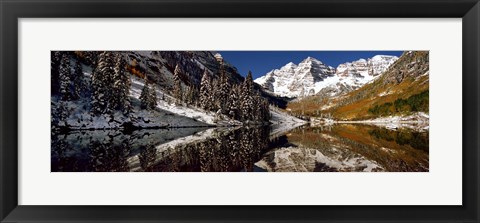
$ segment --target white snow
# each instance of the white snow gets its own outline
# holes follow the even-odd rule
[[[222,126],[229,125],[241,125],[241,123],[235,120],[232,120],[227,117],[223,115],[217,115],[212,112],[203,110],[203,109],[195,107],[191,107],[185,106],[180,104],[178,105],[174,103],[175,99],[157,88],[156,87],[157,97],[157,107],[172,113],[190,118],[202,122],[212,125]],[[131,97],[139,98],[142,89],[144,85],[144,82],[135,77],[132,80]],[[162,100],[163,96],[166,100]]]
[[[272,124],[272,128],[270,132],[270,136],[273,137],[281,135],[286,132],[297,127],[307,124],[307,122],[303,120],[299,119],[284,112],[279,109],[272,106],[270,106],[270,111],[271,117],[270,121]]]
[[[382,92],[377,95],[380,97],[381,97],[391,94],[389,92],[385,91],[386,92]]]
[[[272,70],[263,76],[255,79],[255,82],[276,95],[290,98],[307,96],[319,93],[323,89],[333,89],[332,94],[346,93],[343,89],[356,89],[376,79],[390,67],[398,58],[397,56],[378,55],[368,59],[363,59],[338,65],[336,69],[323,63],[315,58],[309,57],[297,65],[291,62],[279,69]]]

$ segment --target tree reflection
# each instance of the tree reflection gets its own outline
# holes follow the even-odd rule
[[[117,141],[113,141],[114,137],[110,137],[110,138],[107,142],[93,141],[92,140],[89,146],[90,148],[90,153],[91,167],[92,171],[99,172],[124,172],[129,170],[127,159],[131,149],[128,139],[123,140],[119,142]]]
[[[242,128],[231,131],[221,131],[212,137],[202,141],[172,148],[166,157],[157,160],[157,164],[153,167],[154,171],[190,171],[215,172],[253,171],[255,162],[259,160],[262,154],[268,150],[268,141],[269,132],[268,128]]]
[[[144,146],[141,146],[140,148],[140,152],[138,156],[139,158],[139,160],[142,170],[147,171],[151,171],[151,170],[150,166],[154,163],[157,157],[156,150],[155,146],[152,144],[148,144]]]

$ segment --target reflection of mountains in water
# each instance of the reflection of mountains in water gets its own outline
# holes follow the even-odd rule
[[[428,170],[429,163],[428,132],[416,132],[409,129],[399,129],[395,131],[374,126],[357,124],[355,125],[334,125],[322,127],[303,127],[295,129],[287,134],[290,145],[286,145],[267,152],[263,158],[256,164],[260,167],[269,171],[353,171],[357,172],[362,171],[416,172]]]
[[[129,135],[113,131],[95,131],[77,132],[67,135],[52,136],[52,171],[88,171],[92,172],[107,171],[179,171],[183,172],[196,171],[225,172],[248,171],[285,171],[289,172],[308,171],[391,171],[428,171],[428,132],[417,132],[406,129],[391,130],[369,125],[342,125],[322,127],[297,127],[286,132],[267,128],[195,128],[147,130],[136,131]]]

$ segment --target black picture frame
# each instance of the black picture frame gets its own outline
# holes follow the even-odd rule
[[[233,0],[121,0],[117,1],[97,0],[0,0],[1,25],[0,76],[0,169],[0,218],[2,222],[189,222],[374,222],[479,222],[479,139],[479,103],[480,5],[477,0],[314,0],[247,0],[243,1]],[[338,18],[348,17],[395,18],[462,18],[462,51],[463,139],[463,206],[457,206],[28,206],[18,205],[18,80],[17,70],[18,60],[18,18],[75,18],[77,17],[99,18],[170,17],[205,17],[224,18],[229,17],[274,18],[280,17],[291,18],[329,17]]]

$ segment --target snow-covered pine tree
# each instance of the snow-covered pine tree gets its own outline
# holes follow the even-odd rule
[[[51,94],[54,95],[58,95],[60,86],[59,77],[59,69],[60,61],[62,57],[62,52],[58,51],[51,51]]]
[[[269,118],[269,106],[267,100],[262,98],[258,92],[256,92],[254,98],[254,109],[253,118],[255,121],[263,123],[264,122],[268,122]]]
[[[96,51],[85,51],[81,53],[83,53],[83,56],[84,60],[87,64],[95,66],[95,65],[98,60],[98,52]]]
[[[211,92],[211,111],[218,112],[219,108],[220,110],[219,98],[219,94],[220,82],[219,78],[215,78],[211,80],[213,81],[212,82],[211,87],[212,85]]]
[[[242,116],[240,120],[245,121],[253,120],[254,105],[253,84],[253,80],[252,75],[250,70],[247,76],[242,84],[241,89],[242,90],[241,95],[240,102],[241,100],[240,107],[241,112]]]
[[[157,97],[155,87],[155,85],[150,86],[149,82],[145,79],[145,83],[139,98],[140,100],[141,108],[144,109],[151,110],[149,109],[154,109],[157,105]]]
[[[74,92],[73,97],[74,95],[74,99],[78,99],[84,96],[87,90],[86,87],[85,80],[81,65],[80,60],[77,59],[75,65],[73,75],[72,74]]]
[[[239,85],[234,85],[230,90],[228,100],[226,105],[227,111],[227,115],[231,118],[237,120],[241,119],[240,118],[240,110],[239,112],[240,103],[239,105],[240,100],[239,93],[240,95]]]
[[[183,95],[182,90],[181,79],[180,74],[181,76],[181,70],[179,64],[177,64],[174,71],[174,84],[173,95],[175,99],[176,97],[176,103],[179,104],[183,101],[182,97]]]
[[[231,89],[231,86],[229,82],[225,71],[224,72],[223,64],[222,66],[220,76],[219,84],[219,88],[217,90],[217,95],[218,93],[217,99],[218,107],[221,111],[222,114],[224,114],[228,115],[228,107],[227,109],[226,105],[228,102],[229,97],[229,93]]]
[[[152,84],[152,85],[150,89],[150,95],[148,103],[148,105],[150,109],[154,109],[157,105],[157,96],[155,84],[156,83]]]
[[[204,110],[210,111],[212,108],[212,104],[211,106],[212,100],[211,102],[212,97],[212,93],[211,91],[212,89],[211,84],[211,80],[208,72],[205,68],[201,81],[200,86],[200,101],[199,103],[201,108],[206,109]]]
[[[52,125],[57,126],[68,127],[67,120],[70,115],[70,112],[65,101],[59,101],[56,106],[51,115],[52,117]]]
[[[145,82],[143,87],[139,98],[140,100],[140,104],[142,109],[148,109],[149,106],[148,105],[149,98],[151,94],[150,93],[150,89],[148,81],[145,78]]]
[[[131,107],[129,95],[130,93],[130,78],[126,69],[126,62],[124,58],[123,53],[119,52],[115,54],[115,65],[113,79],[113,88],[112,92],[113,94],[111,98],[111,104],[113,109],[121,111],[126,115],[131,112]]]
[[[59,71],[59,81],[60,87],[59,91],[61,100],[65,101],[72,100],[73,98],[72,88],[71,73],[70,60],[68,55],[67,54],[63,54],[60,62]]]
[[[114,57],[113,52],[105,51],[100,53],[98,57],[97,65],[92,75],[92,112],[96,114],[111,114],[111,108],[109,104],[112,93],[112,78],[114,74]]]
[[[194,103],[194,86],[188,86],[187,85],[186,90],[184,94],[184,100],[187,105],[193,105]]]

